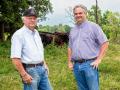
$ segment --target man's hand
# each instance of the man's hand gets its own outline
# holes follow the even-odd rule
[[[109,44],[108,40],[107,42],[105,42],[101,45],[99,54],[96,60],[90,64],[92,65],[90,66],[93,66],[93,68],[98,68],[98,67],[101,62],[101,60],[103,57],[104,56]]]
[[[96,70],[101,62],[101,59],[97,59],[89,65],[93,66],[94,70],[95,68]]]
[[[32,82],[32,78],[33,80],[32,76],[31,76],[27,73],[25,73],[25,74],[21,76],[24,82],[24,83],[31,84]]]
[[[33,78],[26,72],[23,66],[20,58],[18,58],[14,57],[13,59],[12,57],[12,63],[13,63],[20,74],[23,81],[26,83],[30,84],[31,83]]]
[[[72,62],[68,62],[68,68],[71,70],[73,70],[73,63]]]

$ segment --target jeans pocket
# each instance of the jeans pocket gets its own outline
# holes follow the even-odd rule
[[[33,68],[26,68],[26,71],[29,73],[33,71]]]
[[[91,61],[89,65],[89,67],[93,69],[93,70],[97,70],[98,72],[98,68],[99,67],[95,68],[90,64],[94,61]]]
[[[31,76],[34,78],[37,74],[37,70],[36,72],[35,68],[26,68],[26,72]]]

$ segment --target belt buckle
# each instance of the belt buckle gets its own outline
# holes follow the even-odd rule
[[[34,64],[35,69],[37,66],[37,64]]]
[[[41,63],[37,63],[39,64],[34,64],[34,67],[41,66]]]
[[[87,60],[86,59],[82,59],[83,62],[87,62]]]
[[[78,62],[81,63],[85,62],[85,59],[79,59]]]
[[[83,63],[87,61],[86,59],[79,59],[78,61],[79,63]]]

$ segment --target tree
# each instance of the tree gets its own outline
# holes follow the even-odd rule
[[[32,7],[34,7],[37,11],[37,13],[41,20],[43,20],[47,18],[44,16],[50,12],[54,12],[52,10],[52,3],[51,5],[50,0],[27,0],[29,1],[29,5]]]
[[[65,32],[70,32],[71,27],[69,25],[65,25],[64,24]]]
[[[27,3],[23,0],[15,0],[14,2],[11,0],[1,0],[0,7],[0,24],[1,32],[0,30],[1,36],[0,34],[2,42],[4,39],[4,33],[6,26],[11,27],[9,29],[13,28],[14,26],[14,28],[19,27],[20,24],[19,23],[21,22],[20,13],[21,8],[24,9],[27,5]],[[14,23],[16,24],[13,24]]]
[[[103,15],[102,21],[103,25],[102,24],[103,29],[106,33],[111,41],[118,42],[120,42],[120,13],[115,13],[117,12],[114,13],[110,11],[106,11]]]
[[[89,11],[88,9],[88,19],[94,22],[96,22],[101,25],[101,20],[102,16],[101,11],[97,5],[97,12],[96,11],[96,6],[93,5]],[[96,14],[96,12],[97,13],[97,17]]]
[[[8,31],[11,35],[12,35],[12,34],[16,29],[21,27],[22,23],[21,22],[21,18],[23,11],[29,7],[30,6],[33,6],[36,10],[38,14],[41,19],[45,18],[45,15],[50,12],[52,12],[52,6],[49,0],[14,0],[16,1],[10,0],[1,0],[0,7],[0,28],[2,28],[1,32],[0,30],[1,35],[0,33],[0,39],[3,40],[4,40],[4,35],[6,24],[9,28],[10,27]],[[32,1],[32,5],[31,4]]]
[[[99,20],[98,15],[98,1],[96,0],[96,4],[95,15],[96,22],[98,25],[98,18]]]

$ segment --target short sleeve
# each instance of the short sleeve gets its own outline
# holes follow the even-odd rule
[[[103,44],[103,43],[108,41],[108,40],[105,34],[99,25],[96,25],[95,30],[95,34],[96,38],[100,45]]]
[[[18,35],[13,35],[12,39],[11,40],[11,58],[17,57],[15,58],[21,58],[22,46],[22,38]]]

